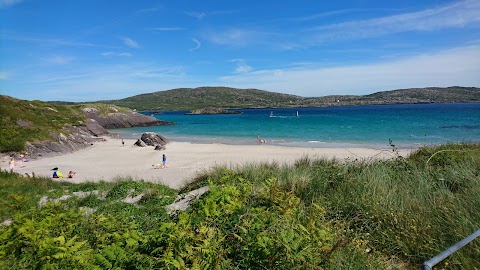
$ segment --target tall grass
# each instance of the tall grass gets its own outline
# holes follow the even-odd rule
[[[27,268],[55,267],[61,269],[88,267],[142,269],[156,268],[175,269],[183,268],[262,269],[418,269],[422,263],[480,228],[480,146],[471,144],[423,148],[406,158],[397,157],[391,160],[356,161],[342,162],[334,160],[302,158],[289,165],[273,163],[251,164],[235,168],[217,167],[200,175],[179,194],[206,185],[211,185],[210,191],[204,195],[185,212],[169,217],[163,207],[175,199],[176,192],[160,185],[123,179],[112,183],[91,183],[73,184],[41,178],[27,178],[2,172],[0,176],[0,222],[12,217],[14,224],[9,227],[0,227],[0,267],[11,267],[21,263]],[[442,262],[437,269],[480,269],[480,239],[476,239]],[[41,197],[57,198],[78,191],[105,191],[104,199],[97,196],[77,197],[39,209],[38,202]],[[129,205],[122,201],[126,196],[135,196],[141,193],[146,194],[137,205]],[[60,259],[56,257],[60,248],[73,253]],[[95,213],[85,217],[83,208],[95,209]]]
[[[259,188],[264,179],[275,178],[284,189],[297,195],[306,206],[315,203],[325,206],[330,220],[348,225],[349,238],[359,243],[369,250],[373,250],[386,254],[392,258],[398,257],[409,262],[413,265],[419,265],[480,228],[480,159],[480,146],[472,144],[461,144],[436,147],[425,147],[413,153],[407,158],[399,158],[393,160],[357,161],[342,163],[332,160],[312,160],[306,157],[296,161],[293,165],[281,166],[273,164],[248,165],[233,171],[238,175],[253,182]],[[451,267],[462,269],[480,269],[480,240],[478,239],[446,259],[446,263]],[[198,178],[198,183],[222,179],[222,173],[226,168],[216,168],[209,173]]]

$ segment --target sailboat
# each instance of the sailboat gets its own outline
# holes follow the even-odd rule
[[[270,112],[270,117],[275,117],[273,115],[273,111]]]
[[[297,110],[296,115],[296,117],[299,117],[299,112]]]

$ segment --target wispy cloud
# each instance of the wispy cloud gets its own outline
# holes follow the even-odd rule
[[[156,31],[182,31],[186,29],[182,27],[157,27],[155,28],[151,28],[151,30]]]
[[[314,41],[322,43],[333,40],[346,40],[368,38],[410,31],[430,31],[449,28],[459,28],[474,24],[480,23],[480,1],[476,0],[467,0],[448,5],[416,12],[395,15],[365,20],[351,21],[335,24],[321,26],[311,29],[307,33],[314,36]]]
[[[75,58],[71,56],[57,55],[51,55],[53,56],[48,56],[44,58],[43,59],[45,63],[55,65],[64,65],[69,63],[73,61]]]
[[[24,1],[22,0],[0,0],[0,8],[4,8],[15,5],[16,4],[18,4]]]
[[[132,39],[128,37],[122,37],[120,38],[126,46],[133,48],[140,48],[139,44],[135,41]]]
[[[58,47],[68,46],[69,47],[92,47],[107,48],[112,49],[118,47],[102,45],[86,42],[75,40],[63,38],[50,37],[36,36],[26,34],[24,35],[20,35],[13,33],[5,32],[7,33],[2,33],[2,38],[9,40],[20,42],[32,43],[39,46]]]
[[[0,80],[7,80],[9,78],[9,74],[7,72],[1,71],[0,72]]]
[[[202,20],[205,16],[206,18],[206,14],[205,12],[189,11],[184,13],[187,15],[195,18],[197,18],[195,19]]]
[[[179,85],[187,87],[193,86],[185,72],[183,66],[161,66],[145,63],[139,63],[131,64],[113,65],[107,65],[87,66],[76,69],[67,69],[61,68],[53,72],[49,70],[37,72],[33,74],[22,74],[26,78],[17,81],[14,88],[9,87],[6,83],[4,92],[2,88],[2,94],[11,95],[18,98],[29,99],[79,101],[91,101],[95,100],[123,98],[132,95],[172,88]],[[24,91],[16,91],[13,89],[22,89]]]
[[[117,52],[107,51],[109,52],[105,52],[101,53],[101,55],[107,57],[116,56],[127,57],[131,57],[132,55],[131,53],[125,52]]]
[[[142,15],[150,13],[155,13],[159,11],[160,11],[161,8],[157,7],[154,7],[150,8],[146,8],[138,10],[135,13],[138,15]]]
[[[201,43],[195,38],[192,38],[192,40],[195,44],[195,47],[190,49],[189,50],[189,51],[193,51],[199,49],[201,47]]]
[[[340,66],[321,68],[308,67],[287,69],[263,70],[222,77],[219,84],[227,84],[231,86],[245,88],[254,87],[267,90],[290,93],[294,92],[303,96],[319,96],[335,94],[367,94],[376,91],[415,87],[464,85],[469,86],[480,86],[480,45],[474,45],[427,54],[412,56],[401,60],[380,62],[362,65]]]
[[[230,61],[236,64],[235,71],[235,73],[246,73],[252,71],[253,69],[251,66],[247,65],[246,61],[243,59],[234,59]]]
[[[224,31],[220,31],[204,33],[204,37],[211,42],[220,45],[226,45],[236,47],[242,47],[265,39],[272,34],[251,29],[233,28]]]

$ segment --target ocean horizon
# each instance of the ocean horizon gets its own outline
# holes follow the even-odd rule
[[[151,115],[158,119],[175,122],[173,126],[140,127],[109,130],[122,137],[137,139],[143,132],[155,132],[173,141],[185,141],[196,143],[257,144],[257,134],[269,144],[285,146],[312,147],[367,147],[380,148],[391,147],[390,142],[398,148],[416,148],[426,145],[466,142],[478,143],[480,139],[480,103],[420,104],[405,104],[331,107],[236,109],[241,114],[205,115],[187,115],[188,111],[165,111]]]

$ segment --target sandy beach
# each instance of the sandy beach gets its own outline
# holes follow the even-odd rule
[[[121,145],[121,140],[107,137],[105,142],[97,142],[94,146],[69,154],[24,162],[18,161],[15,171],[22,174],[34,172],[39,176],[52,177],[52,168],[57,167],[66,176],[70,170],[77,172],[73,179],[62,179],[62,181],[69,181],[77,183],[88,181],[113,181],[121,177],[130,177],[131,179],[162,183],[177,190],[193,179],[196,175],[217,165],[224,165],[234,168],[248,163],[269,162],[276,162],[280,164],[290,164],[303,156],[343,159],[357,159],[390,158],[395,157],[390,149],[356,148],[321,148],[287,147],[271,145],[237,145],[215,144],[195,144],[187,142],[172,142],[166,145],[166,150],[157,151],[152,147],[140,147],[133,145],[136,140],[125,140],[125,146]],[[152,165],[162,163],[162,153],[167,156],[167,169],[155,169]],[[403,148],[399,153],[405,157],[411,151]],[[8,159],[3,159],[1,168],[7,168]]]

